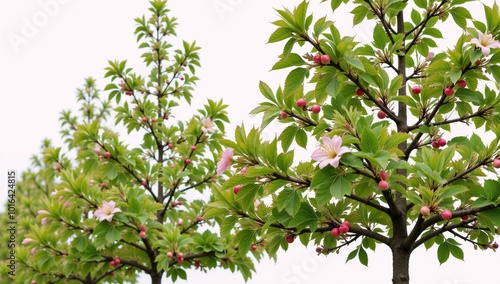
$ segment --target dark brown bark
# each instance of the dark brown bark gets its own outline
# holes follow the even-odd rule
[[[411,252],[403,247],[401,242],[392,247],[393,265],[393,275],[392,284],[410,284],[409,271],[409,264],[410,256]]]

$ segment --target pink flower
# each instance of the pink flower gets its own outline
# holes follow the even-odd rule
[[[31,251],[31,252],[32,255],[36,254],[37,251],[36,248],[32,248]]]
[[[46,210],[39,210],[38,213],[38,215],[47,214],[51,214]]]
[[[243,167],[245,168],[242,168],[240,174],[241,172],[241,175],[245,176],[247,172],[248,168],[247,170],[247,167]]]
[[[58,191],[56,190],[55,190],[51,192],[51,196],[55,196],[56,195]]]
[[[223,152],[221,160],[217,163],[217,175],[222,175],[224,171],[229,170],[233,161],[234,149],[232,148],[228,148]]]
[[[71,201],[68,201],[63,204],[63,205],[65,208],[69,207],[71,203],[69,202]]]
[[[120,212],[121,212],[121,209],[117,208],[115,208],[116,204],[114,201],[106,202],[108,201],[103,201],[101,206],[94,212],[94,216],[96,216],[99,220],[100,221],[106,220],[110,223],[115,213]]]
[[[478,31],[478,38],[472,38],[471,43],[475,44],[477,48],[480,48],[484,56],[488,56],[490,53],[490,48],[500,48],[500,42],[494,39],[491,34],[484,35],[482,32]]]
[[[25,238],[24,240],[23,238],[22,244],[26,244],[31,242],[34,241],[33,239],[29,238]]]
[[[426,57],[426,61],[430,61],[434,58],[435,54],[433,52],[429,52],[427,56]]]
[[[47,224],[46,223],[48,222],[48,217],[44,217],[41,221],[41,225],[43,226]]]
[[[204,133],[211,132],[215,132],[213,120],[209,118],[203,118],[202,121],[202,126],[201,128]]]
[[[319,166],[322,170],[325,166],[329,164],[335,168],[339,166],[339,162],[343,153],[349,152],[349,147],[342,146],[342,138],[336,135],[331,138],[324,136],[322,137],[323,143],[320,147],[313,152],[311,158],[319,162]]]

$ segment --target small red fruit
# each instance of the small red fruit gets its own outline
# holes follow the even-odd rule
[[[115,261],[113,259],[110,263],[111,266],[113,267],[117,267],[117,265]]]
[[[37,281],[33,280],[32,279],[31,284],[36,284],[36,282]]]
[[[500,168],[500,158],[496,158],[495,160],[494,158],[492,165],[493,163],[493,167],[498,168]]]
[[[197,147],[193,145],[193,147],[192,145],[190,149],[192,150],[190,151],[194,151],[198,148]]]
[[[462,217],[461,215],[461,220],[464,221],[468,220],[469,219],[469,215],[463,215]]]
[[[363,96],[364,95],[364,91],[362,89],[358,88],[357,88],[355,92],[358,96]]]
[[[145,180],[140,183],[144,186],[147,186],[148,184],[149,183]]]
[[[421,90],[421,87],[417,85],[415,86],[413,86],[412,89],[412,93],[416,95],[420,94]]]
[[[293,243],[295,239],[296,238],[292,235],[288,235],[286,238],[286,242],[289,243]]]
[[[141,121],[143,122],[141,123],[147,123],[148,122],[148,118],[147,117],[143,117]]]
[[[347,226],[344,224],[342,224],[339,228],[339,232],[342,234],[344,234],[348,232],[349,230],[349,226]]]
[[[461,88],[465,88],[467,85],[466,81],[464,80],[459,80],[458,82],[457,80],[457,85]]]
[[[289,116],[287,112],[283,111],[280,113],[279,119],[285,119],[289,117],[287,116]]]
[[[177,204],[178,205],[180,206],[183,205],[183,201],[178,201]]]
[[[170,149],[173,149],[173,145],[170,143],[166,146]]]
[[[178,222],[177,220],[177,225],[180,226],[182,226],[183,223],[180,219]]]
[[[107,186],[107,184],[103,182],[102,184],[101,182],[101,188],[106,188]]]
[[[128,91],[127,90],[126,95],[130,96],[134,93],[132,91]]]
[[[109,152],[105,152],[103,156],[105,157],[103,158],[110,158],[111,157],[111,153]]]
[[[444,147],[446,144],[447,143],[445,139],[443,138],[439,138],[437,141],[437,142],[439,146],[440,147]]]
[[[181,263],[184,262],[184,258],[180,256],[177,257],[177,262]]]
[[[444,91],[445,95],[450,96],[454,94],[454,89],[450,87],[447,87]]]
[[[317,114],[321,111],[321,107],[318,105],[313,105],[311,108],[311,110],[312,112]]]
[[[340,225],[343,225],[349,227],[350,227],[350,222],[346,220],[347,221],[345,221]]]
[[[331,231],[331,235],[334,237],[336,237],[340,235],[340,231],[339,228],[333,228]]]
[[[420,214],[424,216],[428,216],[429,215],[431,210],[430,209],[428,206],[422,206],[420,210]]]
[[[121,263],[121,261],[119,257],[116,257],[115,260],[114,260],[117,265]]]
[[[498,249],[499,248],[499,244],[496,242],[492,244],[492,248],[494,249]]]
[[[329,56],[325,54],[326,55],[322,55],[320,61],[321,59],[321,63],[324,64],[328,64],[330,62],[330,58]]]
[[[319,55],[314,55],[313,60],[315,63],[320,63],[321,61],[321,56]]]
[[[234,194],[238,194],[239,190],[240,191],[242,187],[242,185],[237,185],[233,187],[233,190]]]
[[[194,264],[196,268],[198,268],[202,265],[201,264],[199,261],[195,261],[195,264]]]
[[[322,252],[322,248],[320,247],[316,247],[316,249],[315,249],[317,253],[321,253]]]
[[[145,231],[141,231],[139,234],[139,237],[143,239],[146,238],[146,232]]]
[[[61,256],[62,258],[66,258],[67,256],[67,254],[62,254]]]
[[[191,164],[191,160],[190,159],[186,159],[185,162],[186,166],[187,165]]]
[[[173,253],[169,251],[169,252],[166,253],[166,255],[168,258],[172,258],[173,257]]]
[[[435,148],[439,148],[440,146],[439,147],[439,142],[437,141],[433,141],[431,144],[432,147]]]
[[[384,119],[386,117],[386,113],[384,112],[385,111],[379,110],[377,114],[377,117],[380,119]]]
[[[451,211],[447,210],[443,210],[441,214],[441,217],[446,220],[448,220],[452,218],[452,214]]]
[[[382,180],[378,183],[378,187],[382,190],[385,190],[389,188],[389,185],[387,181],[383,180]]]
[[[251,245],[251,250],[253,250],[253,251],[257,250],[257,246],[254,244]]]
[[[382,180],[386,180],[388,176],[388,175],[385,171],[381,171],[380,176],[380,177]]]
[[[306,106],[307,102],[304,98],[302,98],[298,100],[297,101],[296,103],[298,107],[302,108]]]
[[[203,217],[202,216],[198,216],[197,219],[198,223],[199,222],[203,221]]]
[[[155,117],[154,119],[153,117],[151,120],[151,123],[155,123],[156,121]]]
[[[143,225],[140,226],[140,231],[145,232],[146,231],[146,227]]]

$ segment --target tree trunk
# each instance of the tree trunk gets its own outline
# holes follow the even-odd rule
[[[151,284],[161,284],[162,282],[162,274],[158,273],[153,273],[149,276],[151,276]]]
[[[409,268],[410,252],[402,247],[400,244],[396,246],[392,247],[393,265],[393,275],[392,284],[409,284]]]

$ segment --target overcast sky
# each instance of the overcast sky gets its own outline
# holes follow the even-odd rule
[[[131,66],[142,67],[134,35],[134,18],[147,13],[148,1],[98,0],[77,1],[73,0],[26,0],[20,1],[0,0],[0,184],[6,185],[6,170],[15,169],[19,173],[29,167],[29,157],[37,153],[43,138],[50,138],[56,146],[61,144],[58,119],[61,109],[76,108],[75,89],[81,86],[85,77],[91,76],[97,79],[101,89],[108,81],[102,78],[108,60],[128,60]],[[284,82],[285,72],[268,72],[282,49],[282,44],[265,44],[274,27],[269,23],[277,19],[274,9],[284,5],[291,8],[300,1],[202,0],[169,0],[171,12],[179,19],[178,33],[183,40],[196,40],[201,49],[202,68],[196,73],[200,78],[195,94],[197,104],[207,98],[222,99],[230,105],[229,112],[234,127],[244,121],[250,121],[247,114],[262,98],[258,90],[258,80],[266,81],[273,89]],[[370,265],[368,269],[354,260],[344,265],[347,255],[354,247],[342,251],[339,255],[316,256],[313,245],[305,249],[297,240],[287,252],[280,252],[277,264],[266,259],[257,265],[257,272],[249,283],[319,283],[323,281],[361,283],[366,280],[376,284],[391,283],[391,262],[389,250],[379,245],[376,253],[369,253]],[[475,251],[465,243],[465,262],[452,259],[439,267],[435,249],[426,252],[422,247],[411,257],[411,278],[413,284],[465,284],[498,282],[499,253]],[[189,270],[188,281],[176,282],[193,284],[210,283],[233,284],[244,283],[240,275],[217,269],[206,274]],[[342,33],[356,34],[359,40],[368,39],[370,23],[352,29],[349,14],[332,17],[341,28]],[[319,18],[329,12],[327,3],[315,8]],[[6,193],[3,189],[0,202],[5,203]],[[473,12],[483,11],[476,3]]]

